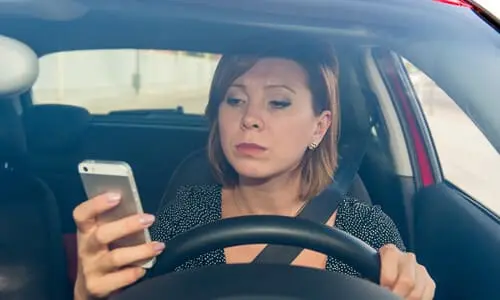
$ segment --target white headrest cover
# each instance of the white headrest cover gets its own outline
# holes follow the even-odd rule
[[[23,93],[31,88],[38,76],[39,68],[37,55],[33,50],[24,44],[14,39],[1,35],[0,36],[0,97],[17,95]]]

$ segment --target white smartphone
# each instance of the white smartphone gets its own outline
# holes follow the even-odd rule
[[[128,163],[120,161],[109,161],[85,160],[78,165],[79,172],[88,200],[102,194],[110,192],[115,192],[121,194],[121,201],[116,207],[100,215],[96,221],[106,223],[118,220],[131,215],[144,213],[132,170]],[[151,242],[150,234],[148,228],[144,230],[118,240],[109,245],[113,249],[123,247],[129,247]],[[147,269],[152,268],[156,261],[154,258],[149,260],[138,263],[137,265]]]

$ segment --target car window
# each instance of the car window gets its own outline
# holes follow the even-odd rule
[[[137,110],[176,109],[181,106],[185,113],[196,114],[203,114],[208,98],[210,83],[220,55],[214,54],[195,52],[127,49],[110,49],[108,50],[89,50],[62,52],[45,55],[40,60],[40,75],[32,90],[33,104],[66,104],[84,107],[93,114],[106,114],[112,111]]]
[[[500,202],[498,196],[500,192],[500,156],[491,144],[474,123],[458,105],[431,79],[423,72],[406,60],[403,60],[425,116],[433,139],[444,176],[449,181],[476,200],[495,212],[500,214]]]

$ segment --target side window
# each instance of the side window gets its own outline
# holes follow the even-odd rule
[[[123,49],[100,49],[96,50],[83,50],[55,53],[40,57],[40,75],[32,90],[32,97],[34,105],[41,104],[64,104],[84,107],[93,114],[106,114],[113,111],[175,109],[182,107],[184,113],[195,114],[202,114],[208,101],[209,88],[219,57],[215,54],[178,51]]]
[[[500,215],[500,156],[482,133],[468,116],[456,105],[454,101],[425,74],[409,62],[405,60],[404,62],[426,118],[438,155],[445,178],[476,200]]]

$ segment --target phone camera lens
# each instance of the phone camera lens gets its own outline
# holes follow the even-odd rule
[[[83,167],[83,169],[86,173],[88,170],[88,168],[87,167]]]

